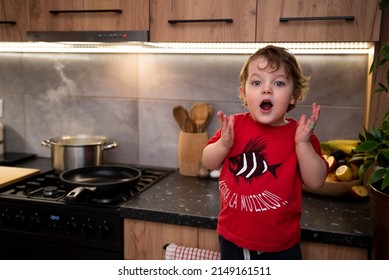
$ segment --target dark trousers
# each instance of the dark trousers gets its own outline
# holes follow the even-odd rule
[[[253,260],[302,260],[302,255],[300,245],[299,243],[291,248],[283,251],[277,252],[265,252],[259,253],[250,250],[250,259]],[[221,260],[243,260],[244,258],[243,248],[239,247],[233,243],[224,238],[219,235],[220,248]]]

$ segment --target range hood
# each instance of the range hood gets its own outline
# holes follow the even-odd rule
[[[149,42],[149,31],[41,31],[27,31],[27,38],[29,41],[38,42],[36,41],[43,42],[105,42],[109,43],[124,42]]]

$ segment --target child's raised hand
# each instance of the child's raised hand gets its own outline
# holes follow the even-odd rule
[[[319,118],[320,112],[320,106],[313,102],[312,107],[312,114],[308,120],[306,120],[306,115],[302,115],[300,118],[298,127],[296,131],[295,140],[296,144],[298,143],[309,142],[310,136],[311,136],[317,122]]]
[[[229,117],[226,115],[221,111],[220,110],[217,114],[218,121],[220,125],[221,129],[221,139],[220,139],[224,147],[225,146],[228,150],[232,147],[234,140],[234,117],[232,116]]]

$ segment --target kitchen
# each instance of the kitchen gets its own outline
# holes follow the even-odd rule
[[[245,53],[226,54],[222,53],[111,53],[103,51],[99,53],[62,52],[32,52],[16,50],[12,52],[2,51],[0,70],[0,97],[3,101],[3,114],[1,121],[5,127],[5,152],[18,152],[31,153],[43,158],[50,158],[50,150],[40,144],[43,140],[66,134],[91,134],[106,135],[118,142],[118,147],[107,152],[109,161],[113,162],[169,168],[177,168],[177,146],[179,129],[173,118],[172,110],[175,105],[181,104],[187,108],[198,102],[204,101],[213,105],[215,111],[222,110],[229,114],[242,111],[238,97],[239,77],[240,68],[247,57]],[[305,73],[311,76],[311,93],[305,101],[294,110],[292,116],[297,116],[309,110],[311,101],[315,101],[323,106],[323,112],[316,132],[321,140],[337,138],[356,138],[365,121],[373,122],[373,117],[366,117],[367,113],[366,89],[369,85],[367,70],[370,59],[367,53],[363,54],[301,54],[297,56]],[[219,125],[213,117],[208,128],[209,135],[213,134]],[[370,108],[379,103],[372,99]],[[150,30],[151,40],[153,37],[152,24]],[[246,1],[250,4],[257,1]]]

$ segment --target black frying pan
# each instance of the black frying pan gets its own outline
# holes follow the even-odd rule
[[[76,199],[79,194],[85,190],[96,192],[116,192],[125,191],[136,185],[139,180],[141,175],[141,171],[135,168],[125,166],[113,165],[101,165],[97,166],[91,166],[78,168],[65,171],[60,174],[60,178],[64,187],[70,191],[66,196],[65,199],[70,201]]]

